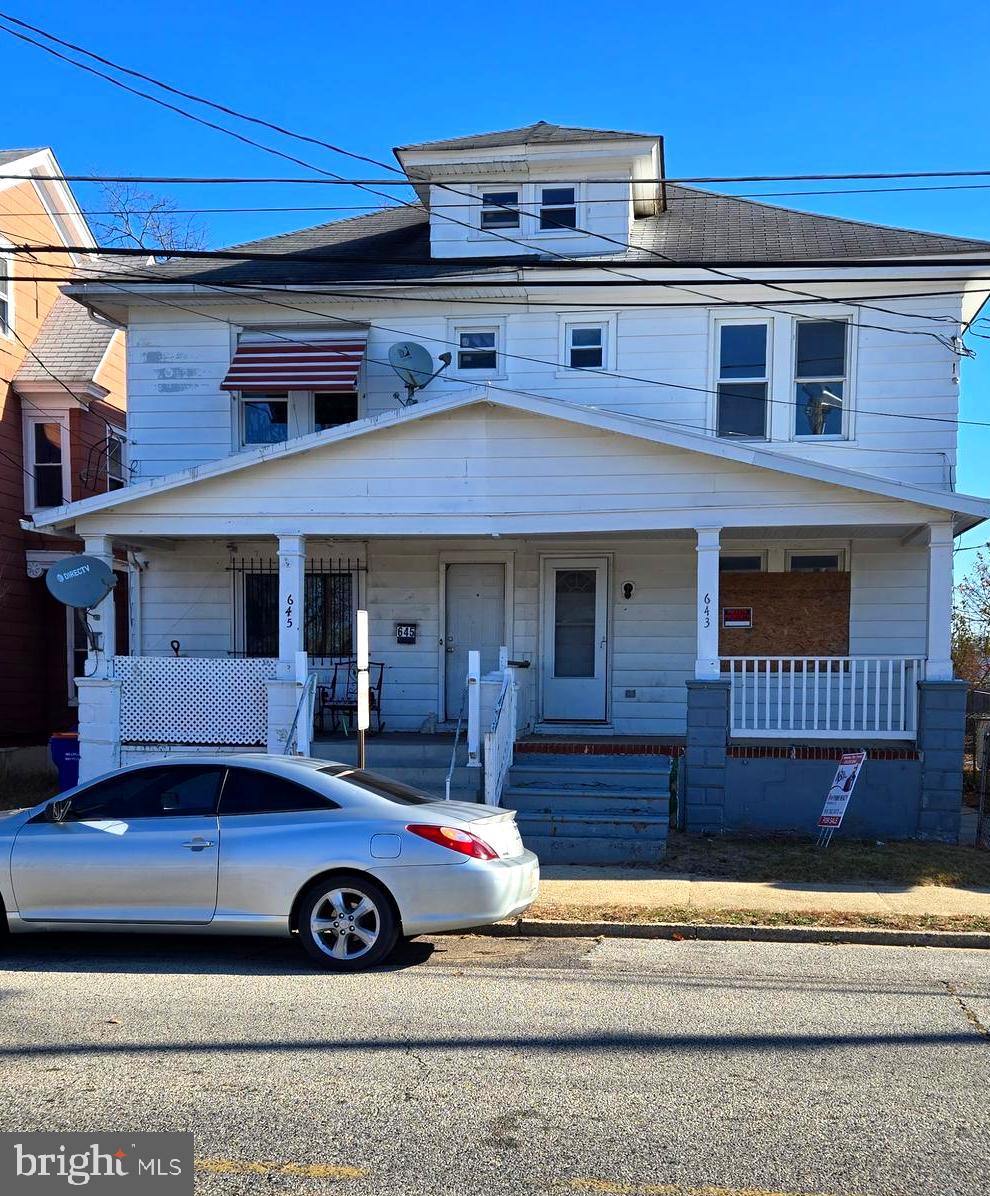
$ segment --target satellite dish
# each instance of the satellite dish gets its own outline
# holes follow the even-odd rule
[[[440,354],[441,367],[435,370],[433,358],[427,349],[418,343],[406,341],[393,344],[389,350],[389,362],[402,380],[407,390],[409,403],[415,402],[414,394],[416,390],[424,388],[451,363],[451,353]]]
[[[85,555],[73,555],[62,559],[50,566],[46,574],[46,582],[49,592],[59,601],[68,606],[83,609],[89,609],[99,604],[113,588],[117,580],[113,570],[101,558]]]

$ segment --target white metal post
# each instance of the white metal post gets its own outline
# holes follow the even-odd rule
[[[696,530],[697,540],[697,638],[695,678],[702,680],[717,680],[720,676],[719,645],[719,570],[720,528],[700,528]]]
[[[98,650],[94,651],[91,644],[87,660],[87,676],[111,676],[112,662],[116,649],[115,593],[113,588],[87,617],[98,639]],[[104,535],[84,537],[84,551],[86,555],[97,557],[113,569],[113,549],[111,537]]]
[[[926,680],[951,680],[953,676],[951,645],[953,576],[953,528],[950,522],[929,524],[928,629],[928,654]]]
[[[297,653],[305,651],[304,617],[305,605],[305,537],[297,535],[279,535],[278,540],[279,578],[278,593],[279,608],[278,629],[278,654],[277,676],[279,680],[292,681],[296,680],[296,665]]]
[[[468,767],[480,767],[480,743],[481,739],[480,726],[480,652],[476,650],[468,650],[468,661],[467,686],[468,691],[467,762]]]
[[[369,660],[370,656],[368,611],[363,609],[356,612],[357,725],[358,753],[358,766],[363,770],[366,766],[366,732],[370,725]]]

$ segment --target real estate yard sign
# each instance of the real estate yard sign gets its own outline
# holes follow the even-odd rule
[[[855,785],[867,755],[865,750],[841,754],[837,770],[818,821],[819,832],[819,845],[827,846],[833,834],[841,825]]]

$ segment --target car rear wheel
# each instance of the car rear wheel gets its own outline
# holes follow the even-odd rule
[[[305,893],[299,906],[298,929],[300,940],[309,957],[324,968],[343,971],[357,971],[380,964],[392,951],[399,937],[398,922],[385,891],[371,879],[347,877],[336,879],[330,878],[313,885]]]

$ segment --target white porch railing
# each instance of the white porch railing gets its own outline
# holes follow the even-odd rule
[[[924,677],[924,658],[912,657],[846,657],[722,657],[723,673],[727,667],[730,684],[730,734],[735,737],[780,737],[831,738],[853,734],[888,739],[913,739],[917,731],[917,685]]]
[[[513,757],[517,723],[517,692],[514,669],[503,663],[501,687],[495,705],[491,725],[484,737],[484,799],[486,804],[499,805]]]
[[[112,677],[121,682],[120,709],[120,738],[123,743],[143,742],[227,745],[264,745],[267,741],[267,682],[275,678],[277,661],[267,658],[217,658],[114,656]]]

